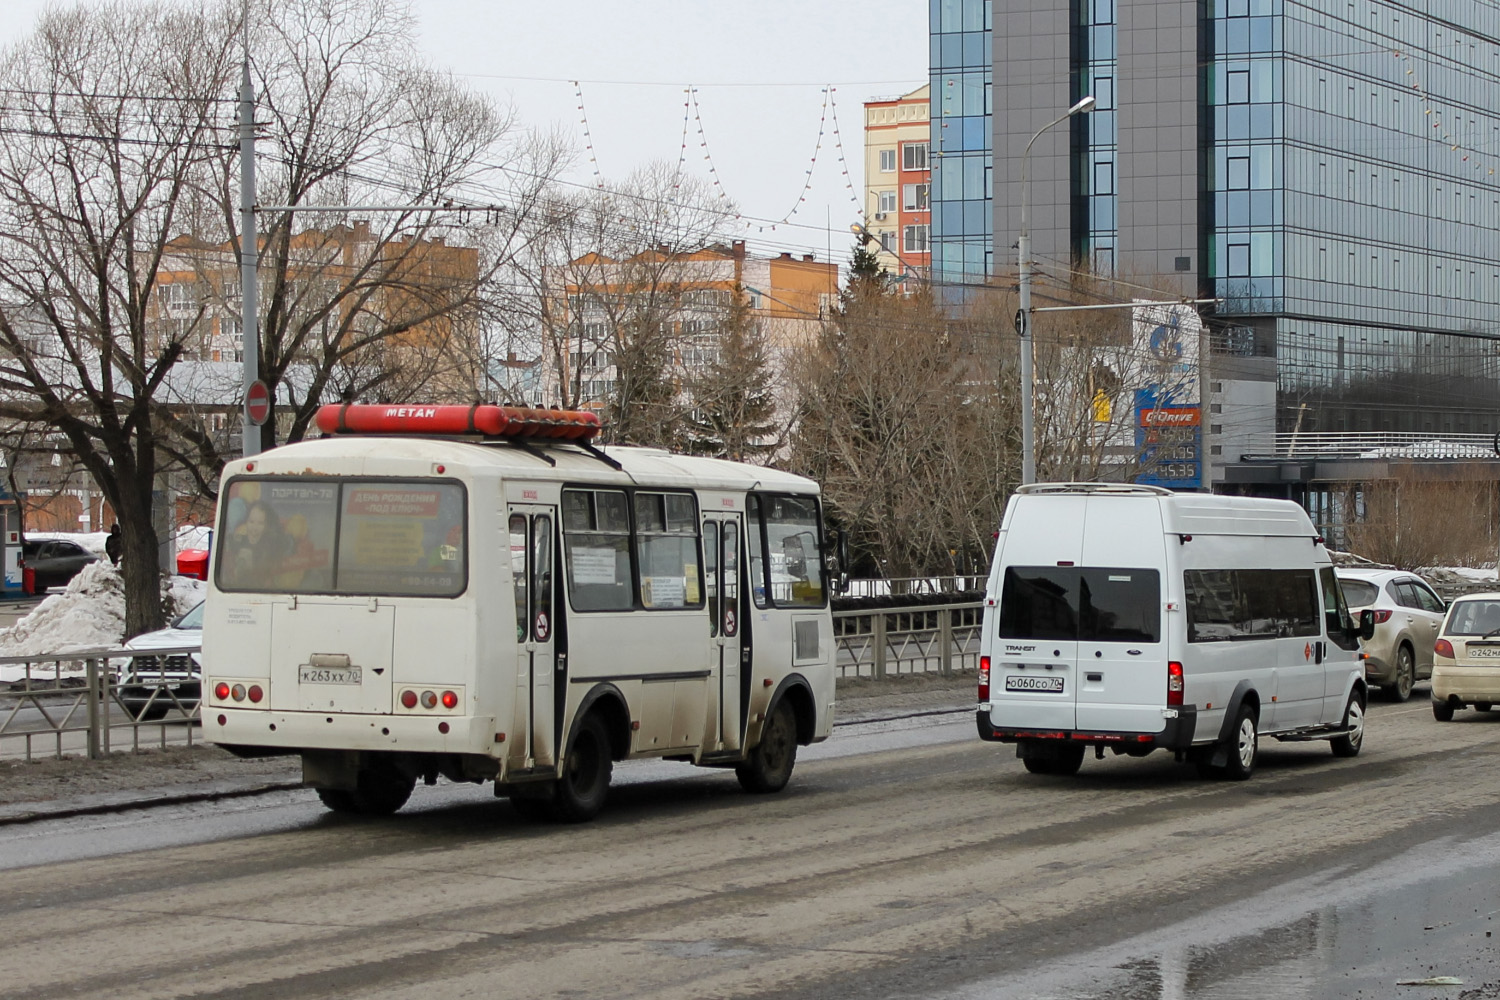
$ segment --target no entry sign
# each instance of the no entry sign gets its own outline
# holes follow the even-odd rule
[[[257,426],[263,425],[270,416],[271,408],[270,394],[268,388],[262,380],[256,380],[247,388],[245,396],[245,405],[250,421]]]

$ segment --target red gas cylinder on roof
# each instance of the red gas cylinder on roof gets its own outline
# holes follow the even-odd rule
[[[599,417],[592,412],[539,409],[483,404],[469,406],[444,405],[330,404],[320,407],[315,416],[316,426],[325,433],[434,436],[455,435],[482,435],[488,437],[523,438],[588,441],[602,429]]]

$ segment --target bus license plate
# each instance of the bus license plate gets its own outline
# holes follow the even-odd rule
[[[304,663],[299,669],[299,682],[305,684],[320,684],[360,686],[362,667],[331,668],[317,667]]]
[[[1005,690],[1015,692],[1033,692],[1062,693],[1064,689],[1064,678],[1060,676],[1027,676],[1007,675],[1005,683]]]

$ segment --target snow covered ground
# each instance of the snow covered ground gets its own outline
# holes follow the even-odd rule
[[[50,595],[11,628],[0,629],[0,656],[25,656],[119,647],[124,637],[125,624],[123,586],[118,570],[105,559],[85,566],[62,592]],[[205,597],[206,585],[203,581],[176,576],[163,577],[162,595],[170,619],[190,609]],[[0,682],[19,679],[25,674],[23,665],[0,665]],[[70,672],[82,673],[82,663]],[[74,540],[89,536],[67,535]]]

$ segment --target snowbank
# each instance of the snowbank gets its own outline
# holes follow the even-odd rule
[[[47,597],[33,611],[10,628],[0,630],[0,656],[22,656],[72,652],[89,649],[118,647],[123,640],[125,623],[123,585],[118,570],[105,559],[88,565],[74,577],[65,590]],[[162,592],[169,616],[173,618],[189,610],[206,595],[206,585],[202,581],[174,576],[164,578]],[[21,665],[0,666],[0,681],[16,680],[25,674]],[[80,663],[72,672],[81,673],[83,668]]]

